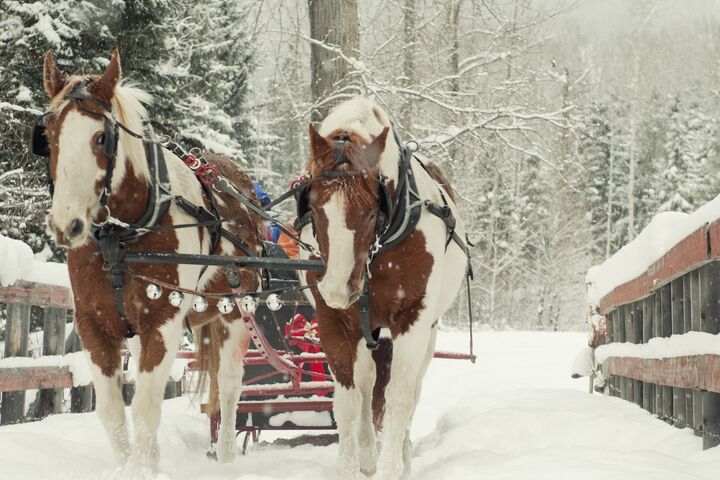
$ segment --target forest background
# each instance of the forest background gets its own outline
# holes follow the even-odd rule
[[[475,279],[471,285],[474,313],[482,324],[494,328],[566,330],[580,327],[586,319],[584,272],[634,238],[656,213],[670,210],[690,212],[720,193],[720,3],[712,0],[564,1],[538,0],[176,0],[22,1],[0,0],[0,234],[27,241],[41,257],[62,261],[64,253],[50,244],[44,230],[44,215],[50,204],[43,161],[28,154],[29,127],[47,103],[42,87],[42,55],[51,50],[66,73],[93,73],[103,69],[113,48],[120,48],[125,76],[155,96],[150,111],[157,131],[174,135],[181,142],[231,156],[276,197],[300,174],[308,156],[307,125],[344,98],[358,94],[370,95],[390,112],[402,140],[418,140],[426,154],[443,167],[455,189],[472,242]],[[444,322],[459,325],[467,323],[467,305],[461,297]],[[293,211],[289,204],[279,217],[289,221]]]

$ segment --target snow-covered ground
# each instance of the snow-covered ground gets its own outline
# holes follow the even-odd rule
[[[701,441],[688,430],[678,430],[658,420],[633,404],[616,399],[586,393],[587,379],[570,379],[571,361],[586,342],[585,333],[480,332],[476,337],[478,364],[440,359],[431,363],[413,428],[414,450],[414,479],[424,480],[453,479],[584,479],[649,479],[716,479],[720,470],[720,449],[701,451]],[[160,433],[162,479],[333,480],[336,447],[260,445],[227,466],[205,459],[208,436],[207,420],[184,398],[165,402]],[[0,428],[0,479],[41,479],[126,478],[115,465],[107,441],[95,414],[61,414],[36,423]],[[444,350],[465,350],[467,342],[465,333],[441,333],[438,347]]]

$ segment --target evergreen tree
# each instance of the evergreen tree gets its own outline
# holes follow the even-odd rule
[[[73,0],[24,2],[12,0],[0,0],[0,106],[0,172],[0,233],[28,241],[36,251],[42,249],[47,239],[44,232],[44,214],[50,204],[45,185],[47,168],[44,161],[28,154],[27,145],[31,126],[47,101],[42,85],[42,59],[45,51],[52,51],[60,67],[67,73],[91,74],[102,71],[112,50],[116,47],[120,49],[125,77],[153,95],[154,102],[149,109],[151,118],[163,133],[173,133],[180,142],[226,155],[246,165],[254,164],[254,157],[260,150],[247,111],[248,77],[253,65],[248,12],[252,3],[220,0],[199,3],[192,0],[127,0],[120,3],[110,0],[93,3]],[[21,167],[25,173],[7,174]]]

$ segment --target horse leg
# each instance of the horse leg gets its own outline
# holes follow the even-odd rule
[[[217,446],[217,457],[219,462],[231,462],[236,456],[237,451],[236,440],[236,419],[237,403],[241,394],[244,371],[244,358],[249,346],[250,334],[239,317],[227,322],[223,321],[227,330],[228,336],[219,348],[218,388],[219,392],[220,416],[220,425]]]
[[[422,379],[423,368],[426,364],[424,356],[419,359],[418,355],[423,355],[427,352],[431,334],[430,330],[421,317],[418,321],[419,325],[415,325],[406,333],[397,337],[394,341],[390,380],[386,389],[385,402],[385,408],[382,449],[378,463],[380,476],[383,480],[398,480],[408,468],[404,460],[406,456],[409,465],[409,433],[416,402],[416,397],[419,393],[418,384]]]
[[[88,353],[90,369],[96,396],[96,411],[99,418],[108,435],[113,452],[120,464],[125,464],[130,455],[130,448],[122,392],[122,382],[121,341],[109,338],[106,331],[96,323],[96,309],[85,310],[81,307],[76,311],[75,326],[81,339],[84,350]]]
[[[338,457],[336,468],[338,477],[342,479],[353,479],[360,469],[358,445],[357,422],[361,417],[363,400],[361,391],[355,386],[345,387],[336,381],[333,403],[333,408],[339,440]]]
[[[362,402],[360,415],[357,419],[357,428],[359,463],[360,472],[367,476],[371,476],[375,474],[377,466],[378,453],[375,426],[373,420],[373,390],[376,379],[376,368],[370,351],[361,344],[356,362],[355,373],[356,384],[361,394]]]
[[[132,405],[134,436],[135,441],[130,459],[131,467],[139,472],[143,472],[147,470],[157,471],[159,459],[159,448],[157,440],[157,432],[160,423],[161,407],[170,371],[178,349],[182,332],[182,315],[177,315],[160,327],[143,332],[140,336],[140,352],[138,362],[138,371],[135,383],[136,387]]]
[[[109,437],[113,452],[120,464],[125,464],[130,456],[130,447],[122,393],[122,370],[120,362],[120,351],[119,347],[113,352],[117,355],[119,366],[106,376],[104,366],[91,361],[91,375],[93,380],[96,397],[96,412]],[[113,350],[103,351],[102,355],[112,356]],[[90,358],[94,356],[91,351]]]
[[[420,369],[418,378],[416,383],[413,412],[411,418],[413,418],[418,404],[422,389],[422,381],[435,352],[437,333],[437,328],[433,327],[431,331],[431,335],[426,354],[423,364]],[[403,445],[403,453],[402,451],[404,468],[403,477],[409,477],[411,470],[411,452],[410,429],[410,425],[406,428],[405,439]]]

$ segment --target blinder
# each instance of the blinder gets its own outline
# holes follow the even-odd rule
[[[46,134],[49,112],[47,112],[38,117],[32,129],[31,142],[31,153],[38,156],[45,157],[49,157],[50,155],[48,140]]]
[[[299,187],[296,196],[297,218],[302,219],[310,212],[309,205],[310,190],[312,183],[311,181],[306,181]]]

